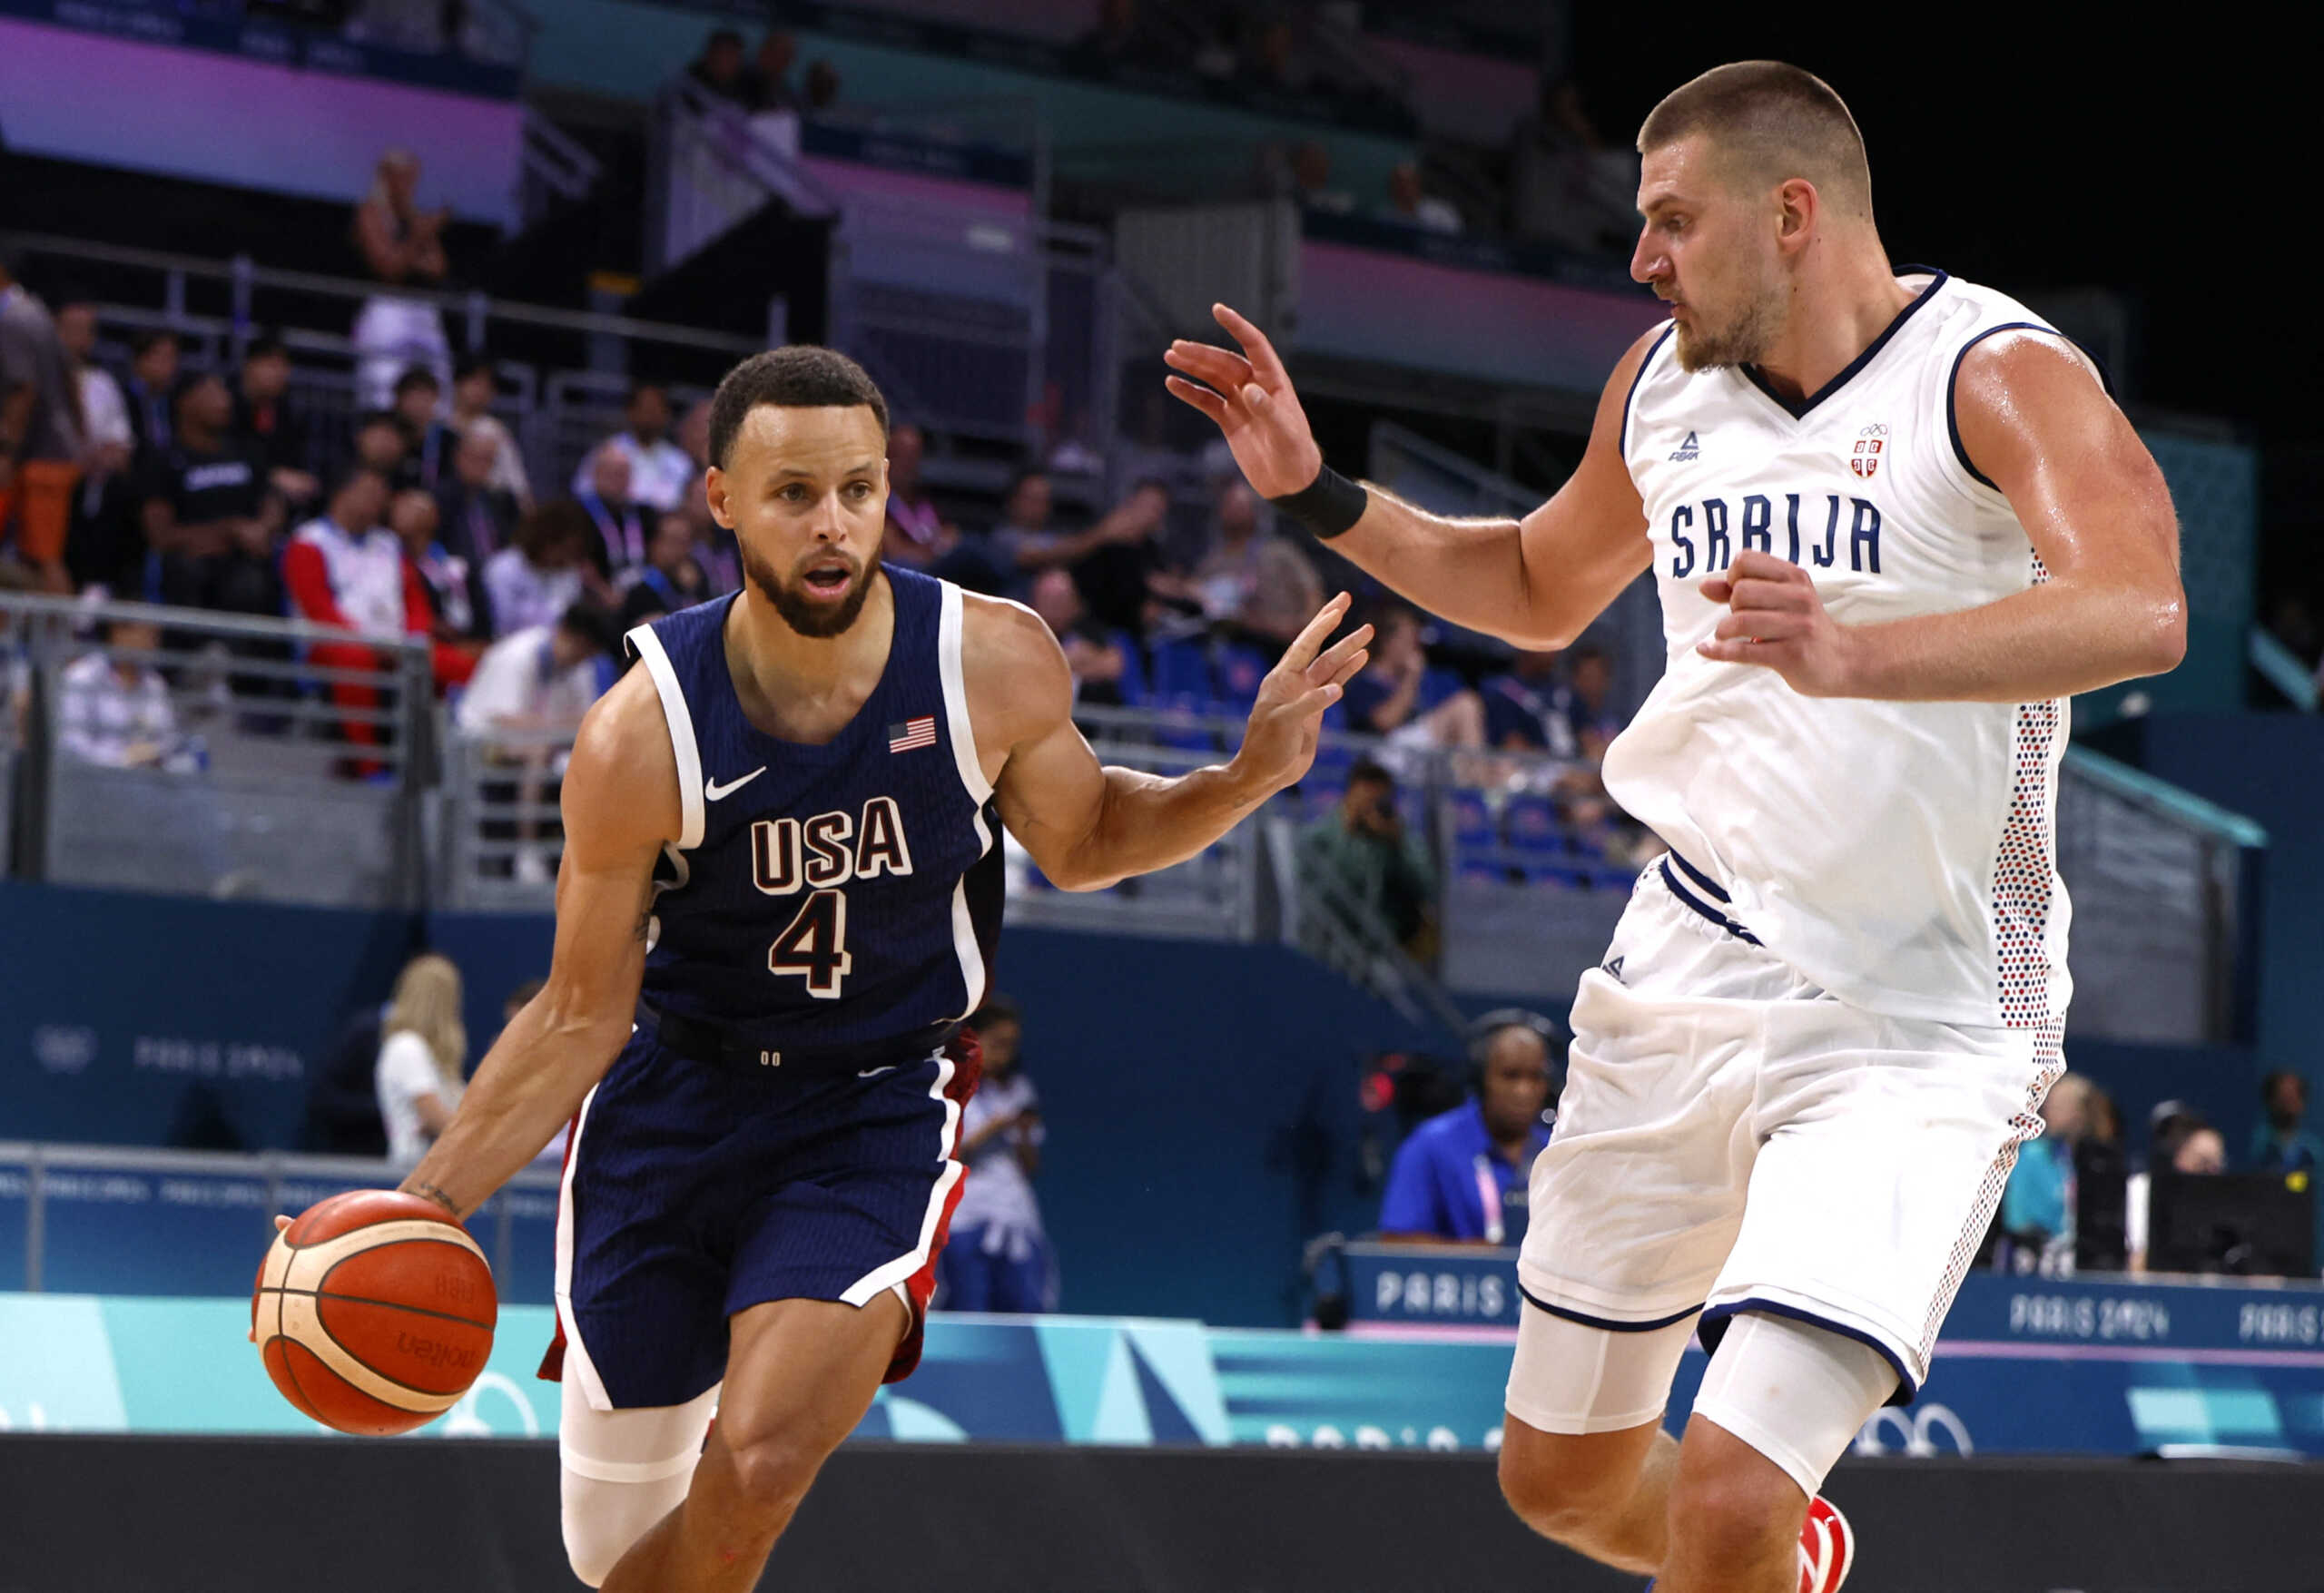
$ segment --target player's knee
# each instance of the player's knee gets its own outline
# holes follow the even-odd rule
[[[779,1434],[734,1445],[730,1450],[735,1478],[736,1492],[754,1520],[781,1529],[812,1484],[824,1457],[823,1452]]]
[[[1535,1531],[1555,1541],[1571,1543],[1590,1539],[1598,1526],[1620,1514],[1636,1488],[1636,1476],[1585,1453],[1581,1445],[1556,1435],[1534,1434],[1527,1442],[1503,1444],[1499,1460],[1499,1479],[1504,1499],[1513,1512]]]
[[[1795,1484],[1770,1467],[1704,1468],[1683,1460],[1670,1497],[1669,1519],[1672,1539],[1691,1549],[1698,1563],[1712,1565],[1753,1565],[1798,1541],[1806,1500]]]
[[[620,1508],[615,1500],[576,1498],[568,1492],[563,1517],[563,1537],[569,1564],[576,1578],[589,1588],[600,1587],[641,1533],[633,1511]],[[595,1485],[596,1491],[609,1491],[613,1485]]]

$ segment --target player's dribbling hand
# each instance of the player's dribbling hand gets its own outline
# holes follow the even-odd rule
[[[1252,488],[1264,497],[1276,497],[1302,490],[1315,481],[1323,467],[1322,456],[1281,360],[1263,331],[1224,303],[1212,306],[1214,318],[1241,346],[1242,353],[1184,339],[1176,340],[1165,353],[1166,362],[1186,375],[1171,375],[1164,383],[1168,391],[1216,422]]]
[[[1325,604],[1263,681],[1233,766],[1237,774],[1268,795],[1300,780],[1314,762],[1323,712],[1341,696],[1345,683],[1364,668],[1370,656],[1365,649],[1374,632],[1370,624],[1361,626],[1325,651],[1322,644],[1345,616],[1352,601],[1343,593]]]
[[[1855,673],[1850,632],[1831,618],[1806,569],[1758,549],[1740,554],[1725,575],[1700,583],[1701,595],[1729,609],[1709,639],[1697,644],[1701,657],[1772,669],[1802,696],[1842,697],[1852,693]]]

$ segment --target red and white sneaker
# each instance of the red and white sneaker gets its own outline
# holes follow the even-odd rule
[[[1819,1496],[1812,1498],[1801,1536],[1799,1593],[1837,1593],[1852,1567],[1855,1547],[1852,1529],[1844,1515],[1827,1500]]]

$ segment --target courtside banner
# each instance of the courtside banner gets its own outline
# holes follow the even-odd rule
[[[880,1392],[855,1441],[1193,1447],[1334,1448],[1481,1452],[1497,1447],[1510,1346],[1503,1339],[1418,1328],[1401,1337],[1210,1329],[1190,1321],[981,1317],[937,1314],[919,1373]],[[1946,1341],[1925,1394],[1913,1407],[1879,1412],[1857,1438],[1857,1453],[2142,1453],[2181,1443],[2324,1454],[2324,1349],[2221,1348],[2100,1338]],[[0,1294],[0,1430],[162,1433],[320,1433],[272,1389],[245,1334],[249,1306],[239,1300]],[[422,1434],[484,1438],[545,1438],[556,1431],[557,1389],[532,1375],[552,1325],[547,1307],[504,1307],[491,1359],[475,1388]],[[1691,1349],[1679,1367],[1669,1421],[1682,1424],[1707,1362]]]

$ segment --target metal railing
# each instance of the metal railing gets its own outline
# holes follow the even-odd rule
[[[423,638],[374,639],[317,624],[139,605],[0,594],[0,614],[22,676],[22,753],[11,760],[17,822],[16,872],[63,883],[322,905],[420,907],[423,797],[437,781],[430,653]]]
[[[240,1293],[271,1239],[273,1214],[296,1214],[321,1199],[353,1189],[395,1187],[407,1170],[390,1162],[275,1152],[221,1153],[0,1140],[0,1214],[21,1202],[21,1250],[9,1235],[0,1237],[0,1254],[15,1249],[21,1257],[24,1293],[44,1293],[76,1257],[60,1254],[59,1205],[87,1201],[107,1204],[182,1206],[213,1215],[196,1233],[172,1232],[153,1241],[178,1251],[189,1242],[214,1252],[217,1293]],[[553,1169],[527,1168],[512,1176],[467,1224],[504,1286],[521,1271],[518,1232],[527,1224],[553,1222],[560,1179]],[[129,1279],[142,1271],[134,1243],[108,1224],[102,1264]],[[165,1258],[170,1269],[182,1273],[187,1258],[181,1251]],[[108,1293],[142,1292],[117,1283]],[[14,1280],[0,1279],[0,1289],[14,1287]]]

